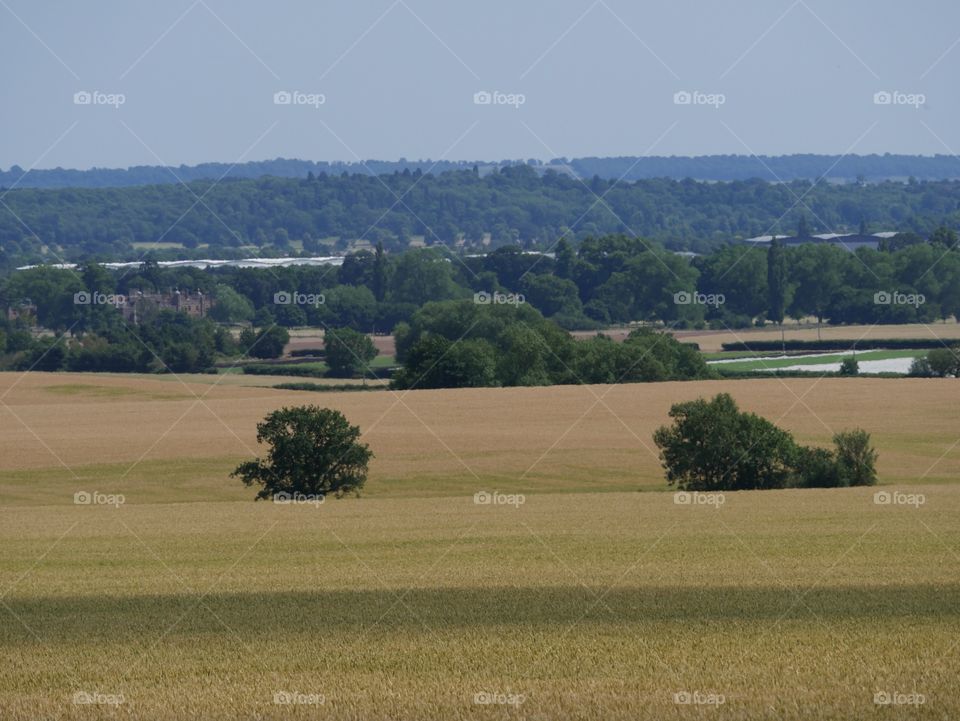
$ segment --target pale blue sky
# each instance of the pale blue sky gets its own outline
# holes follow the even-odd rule
[[[928,154],[960,152],[956,75],[960,60],[960,4],[944,0],[775,0],[631,2],[627,0],[495,0],[471,3],[433,0],[272,1],[0,0],[0,57],[3,63],[0,167],[122,167],[138,164],[220,162],[286,157],[320,160],[423,158],[490,159],[566,156],[903,152]],[[524,95],[523,105],[473,103],[478,90]],[[81,91],[124,95],[119,108],[109,104],[74,104],[74,94]],[[276,91],[323,95],[324,104],[276,105]],[[674,103],[678,91],[722,95],[723,105]],[[903,92],[886,106],[873,102],[877,91]]]

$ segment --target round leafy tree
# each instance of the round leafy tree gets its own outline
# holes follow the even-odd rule
[[[257,485],[261,486],[256,499],[266,499],[280,493],[322,496],[333,494],[339,497],[347,493],[359,491],[366,479],[368,462],[373,456],[367,445],[359,442],[360,428],[351,425],[339,411],[310,405],[279,409],[269,414],[257,427],[257,441],[271,446],[265,458],[239,464],[230,476],[238,476],[248,486]]]
[[[341,328],[337,329],[327,328],[324,334],[325,359],[330,371],[329,375],[335,377],[350,377],[358,372],[366,370],[368,365],[379,353],[369,336],[349,328]]]
[[[674,404],[669,413],[674,422],[672,426],[663,426],[654,433],[654,440],[660,451],[668,482],[688,491],[713,491],[780,488],[786,485],[790,477],[797,448],[790,434],[763,418],[751,413],[741,411],[730,394],[723,393],[708,401],[702,399]]]

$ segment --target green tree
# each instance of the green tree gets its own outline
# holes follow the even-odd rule
[[[740,411],[730,394],[722,393],[707,401],[703,399],[673,404],[668,415],[675,420],[671,426],[661,426],[654,434],[654,441],[659,448],[668,483],[689,491],[712,491],[777,488],[785,486],[792,472],[796,446],[790,434],[755,414]]]
[[[350,328],[327,328],[324,333],[325,360],[329,368],[329,375],[336,377],[350,377],[359,371],[365,370],[370,362],[377,356],[378,350],[368,336]]]
[[[210,317],[221,322],[232,323],[252,320],[254,313],[254,309],[251,301],[226,284],[218,284],[215,290],[215,303],[209,313]]]
[[[247,356],[262,359],[278,358],[283,354],[284,349],[290,338],[289,333],[284,327],[273,326],[254,332],[245,329],[241,334],[241,344]]]
[[[556,262],[556,275],[561,278],[568,279],[572,279],[573,275],[573,268],[576,261],[576,255],[566,238],[562,237],[557,243],[555,252]]]
[[[771,241],[767,255],[768,318],[779,325],[781,330],[781,336],[783,339],[783,323],[788,302],[788,277],[784,244],[774,236]]]
[[[814,315],[818,322],[818,340],[820,336],[820,328],[828,307],[842,286],[842,272],[849,254],[838,248],[829,245],[809,243],[789,251],[789,275],[794,290],[790,309],[791,315],[797,318],[810,314]]]
[[[830,450],[817,447],[799,447],[797,451],[795,462],[799,486],[809,488],[827,488],[845,485],[839,471],[835,456]]]
[[[836,449],[836,461],[841,485],[848,486],[873,485],[877,481],[876,463],[878,455],[871,445],[870,440],[870,434],[860,428],[849,431],[844,431],[836,434],[833,439]]]
[[[576,284],[570,280],[548,274],[528,274],[520,283],[526,302],[530,303],[544,315],[549,317],[561,313],[573,315],[578,315],[582,313],[582,308]]]
[[[927,355],[928,366],[932,373],[939,377],[946,377],[953,375],[960,378],[960,347],[954,349],[946,348],[939,348],[931,350]]]
[[[262,306],[256,310],[252,323],[254,327],[261,328],[265,328],[271,326],[275,323],[275,319],[271,310],[266,306]]]
[[[321,317],[325,318],[324,322],[328,325],[353,328],[359,330],[369,330],[373,324],[377,309],[377,302],[374,294],[369,288],[362,286],[342,285],[329,290],[325,295],[325,302],[321,309]]]
[[[908,376],[913,377],[929,378],[936,375],[933,370],[926,356],[921,356],[913,359],[908,372]]]
[[[404,252],[395,263],[390,281],[391,299],[395,302],[409,302],[421,305],[429,301],[450,299],[459,296],[466,295],[466,290],[461,288],[455,283],[450,259],[432,249]]]
[[[958,242],[958,236],[956,231],[945,226],[939,226],[930,236],[929,241],[931,245],[937,245],[942,247],[942,249],[956,249]]]
[[[751,318],[765,314],[768,309],[767,266],[766,256],[761,248],[745,247],[741,245],[729,245],[709,255],[702,260],[702,274],[697,286],[702,292],[724,296],[724,308],[732,313],[744,315]]]
[[[839,372],[840,376],[855,376],[859,374],[859,364],[854,356],[846,357],[841,361]]]
[[[298,493],[319,499],[333,493],[338,497],[359,491],[366,481],[369,462],[373,456],[367,445],[359,442],[360,428],[351,425],[339,411],[310,405],[280,409],[269,414],[257,427],[257,442],[270,445],[266,458],[241,463],[232,473],[231,477],[239,477],[246,486],[260,486],[256,499],[288,499]]]
[[[371,285],[371,289],[377,302],[384,302],[387,288],[387,265],[383,243],[378,241],[376,247],[372,279]]]
[[[401,389],[424,388],[442,388],[483,387],[496,385],[496,364],[493,347],[486,340],[476,339],[453,341],[438,335],[428,335],[416,341],[409,351],[404,367],[394,380],[394,386]]]

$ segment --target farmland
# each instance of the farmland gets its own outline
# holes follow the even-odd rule
[[[863,325],[823,326],[819,332],[815,326],[787,323],[784,327],[784,339],[789,340],[814,341],[819,339],[834,340],[940,339],[948,344],[960,339],[960,323],[942,323],[890,325]],[[780,341],[781,330],[773,325],[763,328],[741,329],[731,329],[716,331],[676,331],[676,335],[681,341],[697,343],[703,351],[720,351],[723,343],[733,343],[755,341]]]
[[[239,376],[148,377],[69,374],[3,374],[0,378],[0,540],[6,550],[0,562],[0,717],[5,719],[118,717],[157,718],[593,718],[861,718],[879,715],[876,694],[923,701],[888,710],[904,718],[955,718],[960,711],[954,684],[960,667],[960,533],[955,520],[960,509],[960,455],[955,380],[807,378],[599,386],[316,394],[274,390]],[[673,402],[722,391],[793,432],[801,442],[828,445],[832,432],[859,424],[870,431],[880,452],[880,488],[727,493],[719,505],[677,504],[666,488],[649,437]],[[343,410],[377,454],[364,497],[303,506],[259,503],[228,472],[256,452],[255,423],[273,408],[315,402]],[[116,503],[74,505],[77,492],[98,493]],[[503,504],[473,502],[481,491],[498,492]],[[94,707],[72,702],[78,692],[107,703]],[[889,504],[873,502],[877,491],[897,494]]]

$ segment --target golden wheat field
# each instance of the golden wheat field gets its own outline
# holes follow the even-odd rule
[[[815,341],[821,338],[825,340],[876,340],[899,339],[939,339],[952,346],[960,339],[960,323],[951,321],[924,324],[920,323],[913,324],[824,326],[818,331],[815,325],[785,323],[783,337],[787,340]],[[780,329],[774,325],[766,328],[759,328],[713,331],[678,331],[674,334],[684,342],[696,342],[703,351],[721,351],[723,343],[733,343],[755,341],[779,341],[781,337]]]
[[[647,719],[679,718],[818,719],[960,717],[960,484],[960,407],[957,380],[797,378],[608,386],[394,392],[314,393],[276,390],[221,376],[151,377],[68,374],[0,375],[0,718]],[[858,425],[870,431],[880,454],[881,487],[728,493],[702,504],[666,491],[650,435],[674,402],[722,391],[810,443],[828,444],[833,431]],[[256,455],[255,423],[277,406],[312,403],[342,409],[377,454],[363,497],[297,506],[252,502],[253,491],[227,476],[238,462]],[[78,492],[95,502],[74,504]]]

